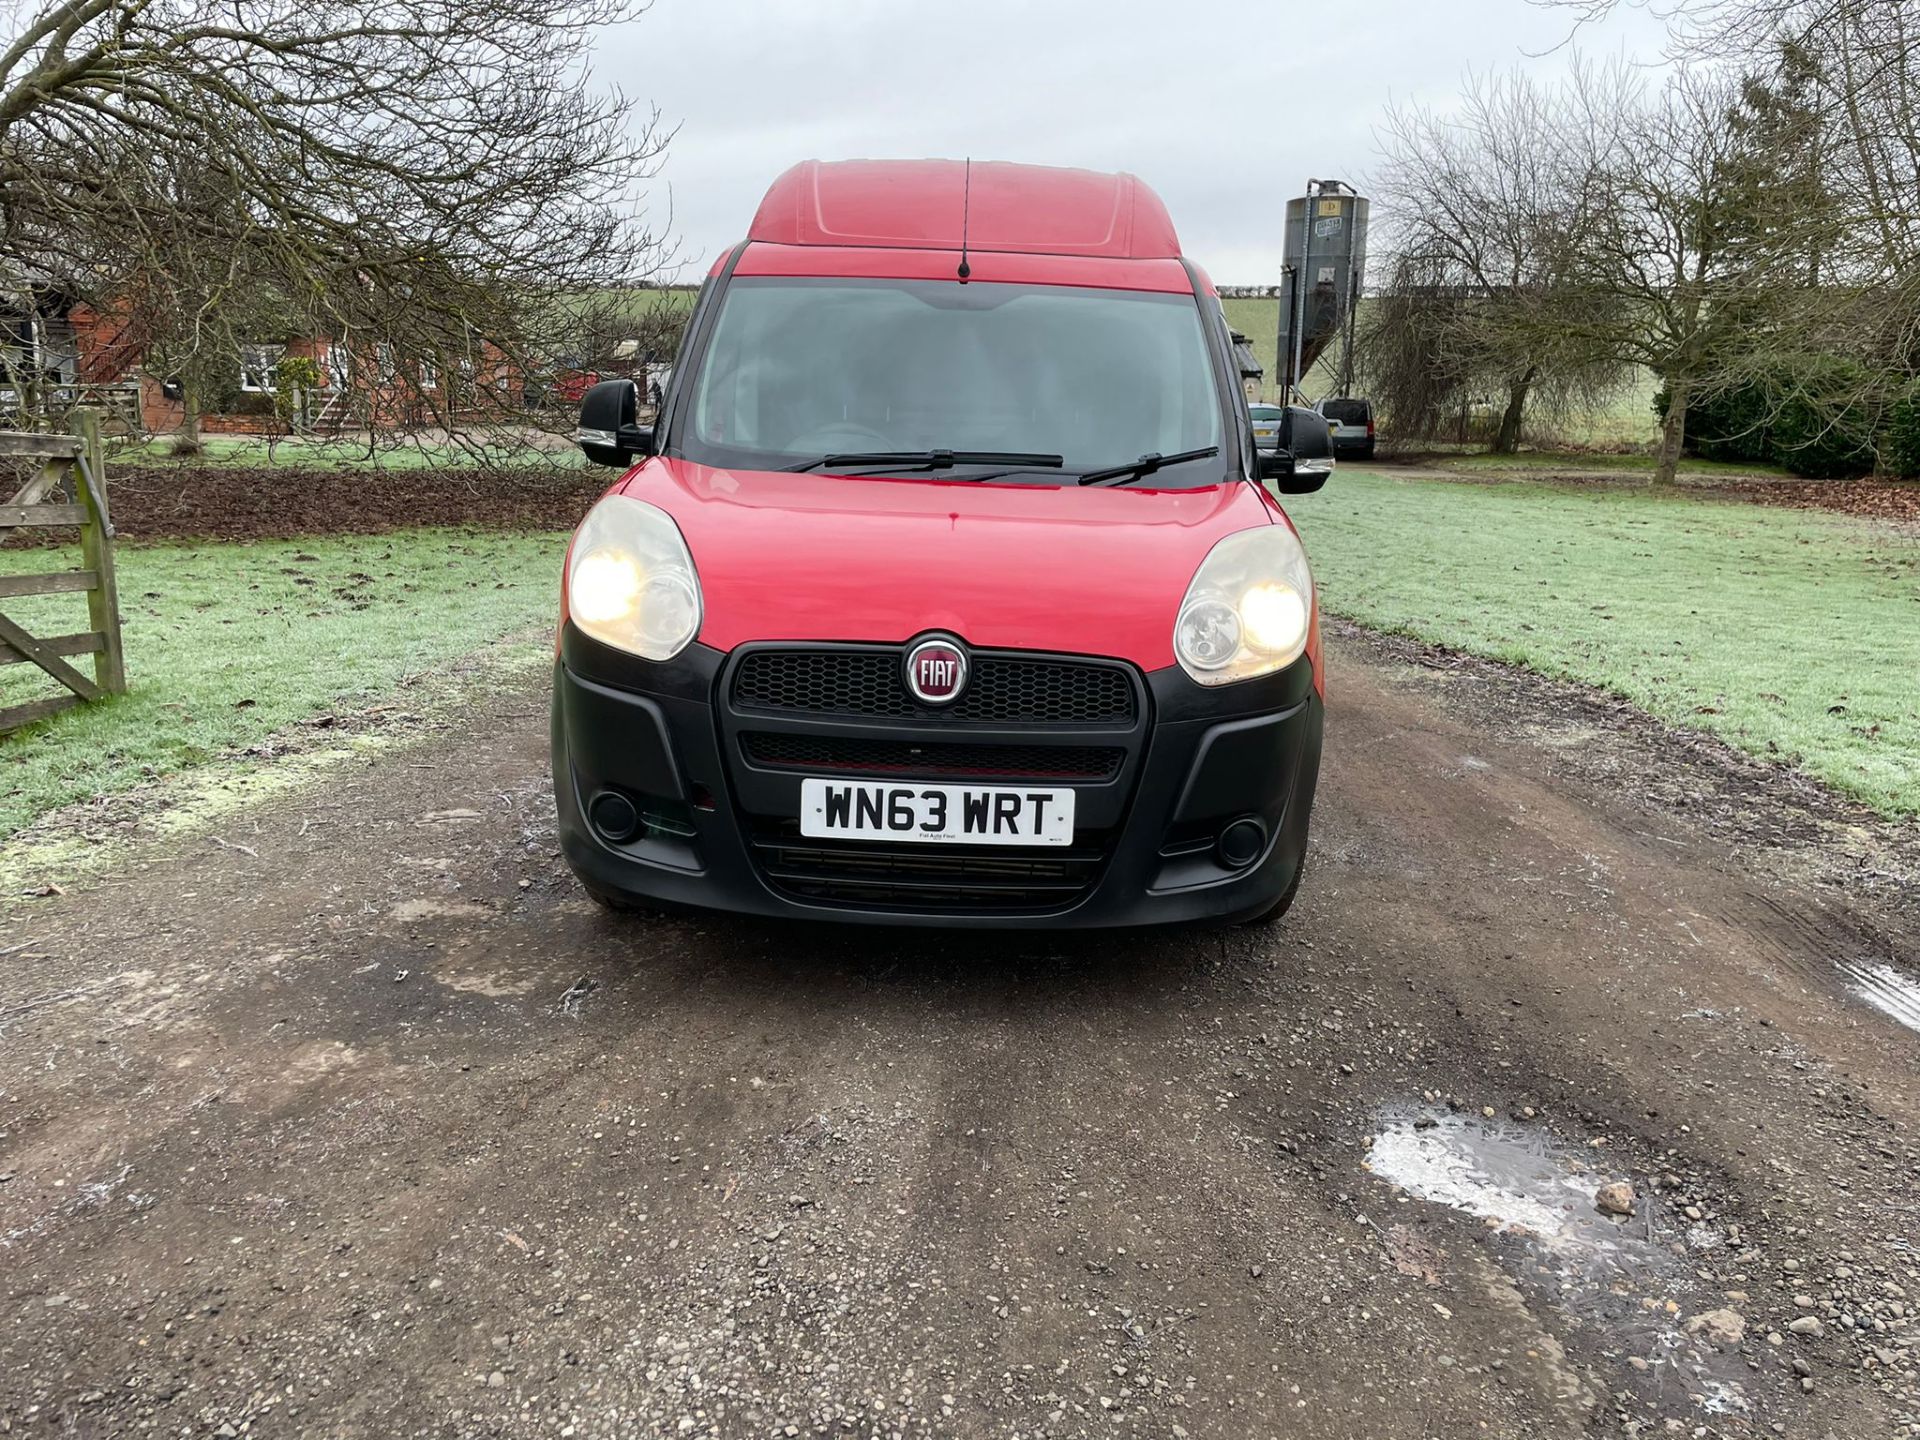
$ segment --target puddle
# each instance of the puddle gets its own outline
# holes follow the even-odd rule
[[[1607,1358],[1633,1359],[1656,1396],[1682,1391],[1693,1404],[1715,1414],[1744,1411],[1748,1403],[1738,1378],[1745,1368],[1738,1354],[1720,1352],[1683,1331],[1686,1316],[1726,1305],[1724,1297],[1696,1283],[1687,1257],[1720,1248],[1726,1238],[1713,1227],[1677,1220],[1647,1195],[1637,1195],[1632,1216],[1616,1218],[1597,1209],[1596,1192],[1626,1174],[1616,1163],[1559,1145],[1544,1128],[1504,1124],[1451,1113],[1396,1111],[1384,1116],[1368,1150],[1368,1169],[1409,1196],[1449,1207],[1481,1222],[1492,1235],[1494,1253],[1531,1305],[1558,1311],[1566,1319],[1570,1344],[1598,1342]]]
[[[536,988],[537,982],[532,979],[514,978],[499,972],[483,972],[471,971],[434,976],[438,983],[454,991],[473,994],[492,999],[502,999],[526,995]]]
[[[571,1018],[580,1018],[585,1002],[599,987],[599,982],[588,977],[582,976],[576,979],[561,996],[558,1009]]]
[[[1421,1129],[1421,1120],[1393,1123],[1373,1139],[1368,1164],[1375,1173],[1416,1197],[1450,1206],[1503,1227],[1530,1231],[1547,1238],[1560,1235],[1568,1220],[1568,1212],[1578,1200],[1590,1210],[1598,1181],[1588,1188],[1573,1184],[1570,1195],[1559,1194],[1566,1182],[1537,1156],[1518,1145],[1472,1129],[1458,1117],[1449,1116]]]
[[[1883,963],[1835,961],[1837,968],[1848,977],[1854,994],[1871,1006],[1911,1030],[1920,1032],[1920,983]]]

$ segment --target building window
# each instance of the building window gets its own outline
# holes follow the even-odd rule
[[[277,367],[285,352],[285,346],[277,344],[248,344],[241,347],[240,384],[242,391],[256,393],[273,393],[277,388]]]
[[[331,342],[327,348],[321,383],[330,388],[338,391],[348,388],[351,378],[351,357],[346,345]]]

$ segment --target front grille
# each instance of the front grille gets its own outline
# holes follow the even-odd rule
[[[814,904],[896,912],[1037,915],[1068,909],[1096,886],[1124,821],[1132,777],[1145,746],[1146,695],[1131,667],[1116,661],[1026,652],[974,652],[969,687],[953,705],[936,709],[917,704],[905,687],[901,645],[750,646],[738,653],[722,685],[719,726],[755,868],[780,893]],[[954,845],[801,836],[797,816],[800,776],[808,774],[943,779],[982,784],[1071,784],[1079,787],[1074,843],[1061,847]]]
[[[1106,781],[1118,774],[1127,753],[1120,747],[976,743],[952,741],[908,741],[807,734],[744,733],[739,739],[747,762],[767,769],[830,770],[923,776],[985,776]]]
[[[799,898],[877,908],[1012,913],[1057,910],[1073,902],[1097,880],[1108,842],[1106,835],[1082,835],[1073,846],[1047,850],[976,846],[951,847],[808,839],[799,836],[797,821],[763,822],[753,836],[754,855],[763,874],[780,889]]]
[[[731,698],[735,707],[746,710],[907,719],[928,714],[905,690],[900,650],[756,650],[744,657],[734,675]],[[967,689],[958,702],[937,711],[943,717],[976,722],[1030,724],[1131,724],[1135,717],[1135,691],[1125,671],[1116,665],[1061,659],[976,655]]]

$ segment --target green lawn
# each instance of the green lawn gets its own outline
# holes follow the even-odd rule
[[[1670,722],[1707,729],[1755,755],[1790,761],[1824,782],[1889,814],[1920,813],[1920,536],[1841,517],[1624,488],[1416,481],[1342,468],[1322,492],[1287,504],[1305,536],[1328,610],[1379,630],[1402,633],[1603,688]]]
[[[117,557],[130,695],[63,713],[43,725],[0,738],[0,840],[49,809],[200,765],[318,714],[367,705],[409,676],[519,629],[552,621],[564,535],[425,530],[378,536],[235,544],[122,546]],[[87,630],[84,596],[55,595],[8,602],[7,613],[39,635]],[[0,706],[56,692],[53,683],[28,664],[0,668]],[[61,567],[51,552],[18,568]]]

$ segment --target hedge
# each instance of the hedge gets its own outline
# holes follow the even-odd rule
[[[1807,478],[1843,478],[1868,474],[1875,468],[1877,453],[1874,417],[1865,404],[1851,403],[1837,412],[1811,398],[1824,394],[1864,392],[1869,389],[1867,368],[1845,357],[1812,354],[1786,361],[1746,383],[1695,399],[1689,406],[1683,444],[1688,453],[1713,460],[1770,463]],[[1920,432],[1920,390],[1907,396],[1907,425]],[[1654,398],[1655,415],[1663,416],[1668,392],[1663,389]],[[1882,438],[1891,446],[1891,428]],[[1920,447],[1920,433],[1909,443]]]
[[[1888,467],[1894,474],[1909,478],[1920,478],[1920,381],[1914,381],[1890,408],[1883,445],[1883,455]]]

